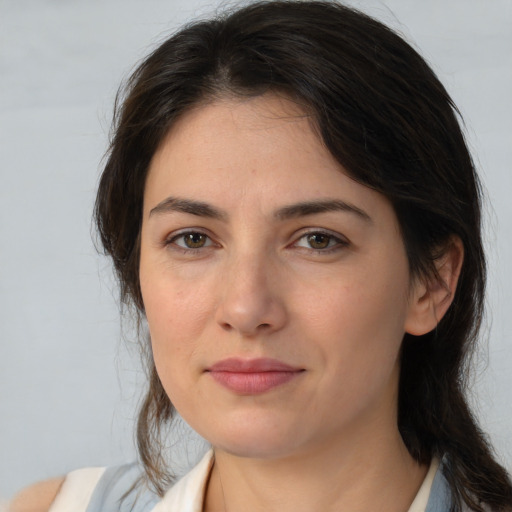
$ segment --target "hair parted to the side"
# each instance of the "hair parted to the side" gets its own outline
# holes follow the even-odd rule
[[[433,277],[437,254],[453,235],[460,238],[464,247],[464,261],[454,301],[434,332],[419,337],[405,335],[402,350],[398,426],[412,457],[425,464],[434,456],[445,457],[445,474],[454,495],[453,511],[461,511],[464,503],[475,511],[484,511],[484,505],[495,511],[512,511],[512,485],[504,469],[495,461],[486,438],[479,429],[465,399],[467,363],[475,345],[482,318],[485,283],[485,262],[481,239],[481,196],[479,182],[459,125],[456,107],[431,69],[412,47],[384,25],[360,12],[332,2],[299,1],[258,2],[207,20],[190,24],[164,42],[135,70],[117,101],[111,145],[98,190],[95,213],[103,248],[112,258],[120,283],[122,300],[145,314],[139,284],[139,244],[144,186],[150,160],[173,123],[193,106],[222,97],[251,97],[274,91],[298,102],[310,115],[327,148],[354,179],[384,194],[394,206],[402,232],[412,274],[420,278]],[[149,359],[149,389],[139,415],[137,435],[140,455],[151,483],[161,495],[171,479],[159,443],[159,434],[172,417],[173,408]]]

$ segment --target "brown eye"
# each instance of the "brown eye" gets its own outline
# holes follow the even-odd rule
[[[326,253],[346,248],[350,244],[341,235],[337,236],[329,232],[319,231],[311,231],[302,235],[293,245],[296,247],[307,249],[311,251],[316,251],[319,253]]]
[[[200,232],[194,232],[190,231],[176,236],[169,242],[183,249],[199,249],[211,246],[212,242],[209,237],[205,234]]]
[[[189,248],[194,248],[192,249],[203,247],[205,244],[207,239],[206,235],[205,235],[201,233],[189,233],[183,236],[185,245]]]
[[[315,233],[307,235],[307,241],[310,247],[314,249],[324,249],[328,248],[333,240],[333,237],[324,233]]]

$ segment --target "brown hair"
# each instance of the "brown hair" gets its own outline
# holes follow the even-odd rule
[[[111,145],[99,187],[95,210],[98,229],[106,252],[112,257],[121,287],[122,301],[133,304],[142,316],[144,310],[139,284],[139,240],[144,186],[150,160],[173,122],[194,105],[221,96],[255,96],[275,90],[301,102],[309,111],[327,148],[354,179],[384,194],[392,202],[399,221],[413,276],[427,276],[435,273],[436,252],[454,234],[463,241],[465,258],[453,304],[435,330],[419,338],[405,334],[402,350],[398,426],[411,455],[420,463],[428,463],[433,456],[445,457],[444,472],[453,493],[453,511],[460,511],[464,502],[474,511],[484,511],[482,503],[497,511],[512,511],[512,485],[504,469],[494,459],[486,438],[479,429],[465,399],[469,358],[475,345],[482,318],[485,283],[485,262],[481,239],[481,196],[479,183],[457,119],[459,113],[441,83],[419,54],[393,31],[362,13],[335,3],[311,1],[273,1],[255,3],[214,18],[190,24],[164,42],[137,68],[118,97]],[[150,481],[161,495],[169,482],[168,466],[161,452],[161,433],[172,417],[173,407],[163,389],[150,356],[150,385],[139,415],[137,436],[140,455]]]

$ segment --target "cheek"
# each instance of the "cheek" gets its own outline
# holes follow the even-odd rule
[[[180,374],[176,369],[187,367],[190,359],[200,348],[199,340],[204,329],[212,314],[212,300],[208,285],[201,281],[192,283],[167,276],[161,273],[141,272],[141,290],[150,333],[154,360],[165,387],[165,381]]]
[[[337,276],[332,276],[327,280],[320,280],[308,282],[296,299],[301,311],[300,315],[311,325],[316,327],[320,340],[323,336],[328,340],[336,331],[341,338],[350,334],[369,344],[388,334],[394,335],[402,333],[407,312],[407,300],[408,278],[407,273],[385,272],[385,267],[372,272],[371,264],[359,269],[350,268],[350,271]],[[364,336],[364,333],[373,333],[373,336]]]
[[[373,272],[369,266],[365,272],[354,272],[340,280],[341,284],[337,286],[331,281],[328,293],[318,290],[313,294],[304,295],[300,300],[303,305],[300,316],[302,318],[304,330],[309,329],[310,337],[318,341],[327,370],[326,378],[340,378],[335,375],[344,375],[344,379],[350,379],[354,386],[363,381],[370,383],[372,379],[389,374],[396,362],[404,333],[404,325],[407,312],[407,295],[408,277],[405,271],[402,275],[394,273]]]

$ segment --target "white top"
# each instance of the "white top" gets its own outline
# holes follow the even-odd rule
[[[84,468],[69,473],[60,489],[58,494],[53,503],[50,509],[51,512],[69,512],[73,511],[80,512],[86,510],[96,486],[101,477],[104,473],[106,468]]]
[[[152,508],[148,509],[152,512],[203,512],[204,497],[207,483],[213,463],[213,451],[209,450],[198,464],[187,474],[176,483]],[[104,512],[96,509],[88,509],[91,498],[98,483],[105,472],[105,468],[86,468],[69,473],[49,512]],[[427,507],[434,479],[439,467],[439,461],[435,458],[431,464],[426,476],[408,512],[428,512]],[[133,512],[137,512],[136,505]]]

